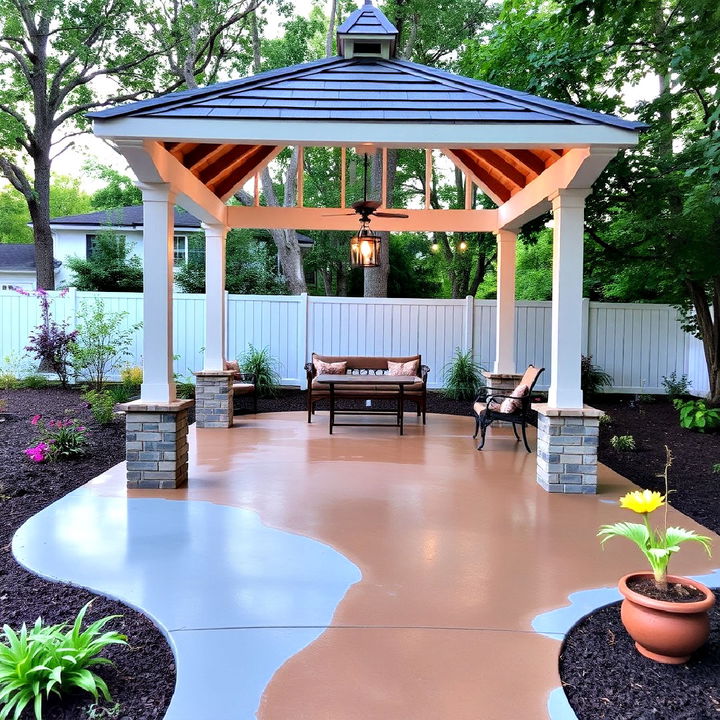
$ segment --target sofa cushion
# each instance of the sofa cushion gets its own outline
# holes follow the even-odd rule
[[[232,384],[233,394],[249,394],[255,391],[255,385],[251,383],[236,382]]]
[[[388,366],[388,361],[406,363],[406,362],[415,361],[421,362],[421,356],[417,355],[401,357],[377,356],[325,356],[313,352],[312,359],[314,364],[316,360],[335,363],[333,362],[346,361],[348,371],[358,369],[379,370],[386,371]]]
[[[316,357],[312,360],[317,374],[345,375],[347,370],[347,361],[329,362],[322,361]]]
[[[351,387],[337,385],[335,388],[336,395],[345,394],[360,395],[368,393],[381,393],[385,394],[389,397],[395,397],[398,393],[398,387],[394,385],[378,384],[367,383]],[[327,383],[320,382],[315,378],[312,382],[312,388],[313,396],[325,394],[329,396],[329,388]],[[422,380],[408,385],[404,385],[404,394],[421,392],[424,388]]]
[[[394,362],[388,359],[387,366],[389,375],[409,376],[413,376],[417,374],[419,362],[418,360],[412,360],[408,362]]]

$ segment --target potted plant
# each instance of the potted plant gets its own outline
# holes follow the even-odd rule
[[[682,528],[667,526],[668,471],[672,463],[672,455],[666,446],[667,458],[663,474],[665,482],[665,494],[648,490],[630,492],[620,499],[620,506],[642,515],[643,523],[623,522],[602,526],[598,532],[603,544],[610,538],[620,536],[630,539],[637,545],[649,562],[652,572],[637,572],[626,575],[619,581],[618,587],[624,598],[621,608],[621,619],[640,653],[649,658],[662,663],[679,664],[686,662],[694,651],[705,643],[709,635],[709,622],[708,611],[715,603],[715,595],[704,585],[692,579],[666,574],[671,555],[679,551],[681,543],[690,540],[700,543],[710,555],[710,538]],[[652,529],[647,516],[661,506],[666,506],[663,529]]]

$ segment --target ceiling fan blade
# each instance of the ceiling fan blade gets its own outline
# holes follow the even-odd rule
[[[399,218],[408,218],[409,216],[403,213],[399,213],[377,212],[378,211],[371,213],[376,217]]]
[[[337,216],[351,216],[356,214],[355,210],[350,212],[336,213],[326,213],[322,215],[326,217]]]

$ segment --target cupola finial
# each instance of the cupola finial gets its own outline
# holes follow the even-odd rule
[[[364,4],[352,13],[337,29],[337,45],[339,54],[348,59],[358,57],[370,58],[374,57],[388,59],[394,56],[398,37],[398,30],[378,8],[373,4],[372,0],[364,0]]]

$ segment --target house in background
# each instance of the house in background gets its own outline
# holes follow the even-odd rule
[[[142,259],[143,225],[143,205],[138,205],[77,215],[53,218],[50,225],[54,241],[53,245],[56,271],[55,278],[56,287],[71,285],[72,274],[65,261],[71,257],[90,258],[97,238],[101,232],[110,232],[124,239],[130,249]],[[33,244],[0,244],[0,290],[18,287],[28,290],[36,289],[36,274]],[[181,208],[174,207],[174,261],[176,267],[186,262],[190,254],[189,239],[191,235],[203,232],[200,220]],[[302,251],[310,249],[313,243],[312,238],[298,233],[298,240]],[[270,235],[265,231],[259,231],[259,239],[270,240]]]
[[[26,243],[20,244],[0,243],[0,290],[9,290],[15,287],[30,291],[36,289],[35,245]],[[54,262],[57,287],[59,284],[58,280],[63,269],[61,261],[56,258]]]

